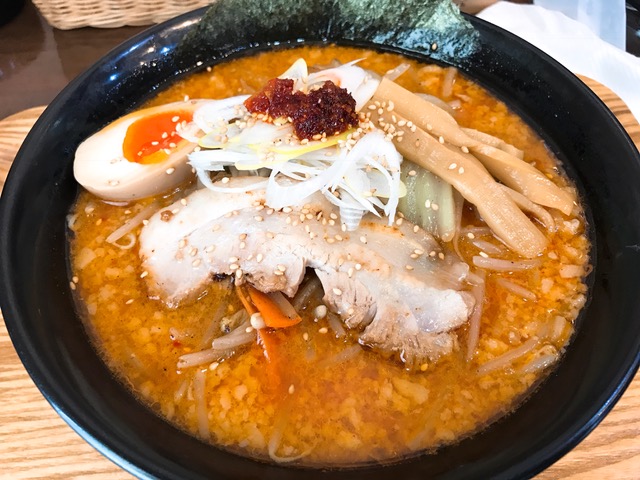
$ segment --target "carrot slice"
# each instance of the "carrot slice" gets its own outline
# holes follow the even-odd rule
[[[301,318],[290,303],[281,292],[263,293],[248,284],[247,288],[251,300],[253,304],[261,314],[266,326],[272,328],[285,328],[293,326],[301,322]]]
[[[263,353],[266,360],[266,364],[263,373],[265,380],[266,391],[274,395],[279,396],[283,395],[285,391],[285,380],[287,375],[286,360],[281,344],[282,340],[279,336],[279,332],[267,329],[258,330],[258,343],[263,349]]]
[[[257,312],[257,308],[256,308],[248,297],[243,286],[236,285],[236,292],[244,307],[249,314],[252,315]]]

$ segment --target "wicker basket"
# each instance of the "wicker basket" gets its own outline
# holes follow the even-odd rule
[[[178,15],[212,3],[215,0],[33,0],[33,2],[51,26],[65,30],[89,26],[103,28],[111,28],[125,26],[138,26],[158,23]]]

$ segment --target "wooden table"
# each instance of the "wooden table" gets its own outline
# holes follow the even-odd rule
[[[55,478],[128,479],[132,477],[95,451],[62,421],[38,391],[18,359],[0,314],[0,479],[50,479]],[[31,4],[27,4],[20,16],[0,29],[0,119],[29,108],[49,103],[70,80],[114,46],[141,30],[141,28],[125,28],[110,30],[83,29],[65,32],[52,30],[39,16]],[[579,446],[536,478],[540,480],[562,479],[640,479],[640,376],[636,376],[632,384],[610,414]],[[11,128],[0,129],[0,186],[3,181],[19,136],[37,116],[39,110],[32,110],[13,122]],[[636,144],[640,147],[640,127],[623,103],[606,88],[585,80],[609,106],[632,136]]]

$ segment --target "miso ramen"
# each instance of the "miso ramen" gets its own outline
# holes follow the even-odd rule
[[[104,361],[140,400],[172,424],[210,443],[257,459],[305,465],[347,465],[393,460],[460,441],[516,408],[560,358],[574,332],[574,323],[586,300],[590,248],[584,214],[574,187],[537,134],[502,103],[455,69],[421,63],[397,55],[327,45],[269,52],[210,67],[170,86],[139,111],[115,122],[79,146],[74,170],[83,189],[69,216],[70,268],[77,307]]]

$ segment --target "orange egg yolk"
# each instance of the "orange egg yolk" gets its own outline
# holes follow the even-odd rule
[[[146,164],[152,164],[161,162],[167,159],[172,151],[187,142],[177,134],[176,127],[184,121],[188,122],[192,121],[192,112],[175,110],[142,117],[134,122],[128,127],[123,144],[123,152],[126,159],[131,162]]]

